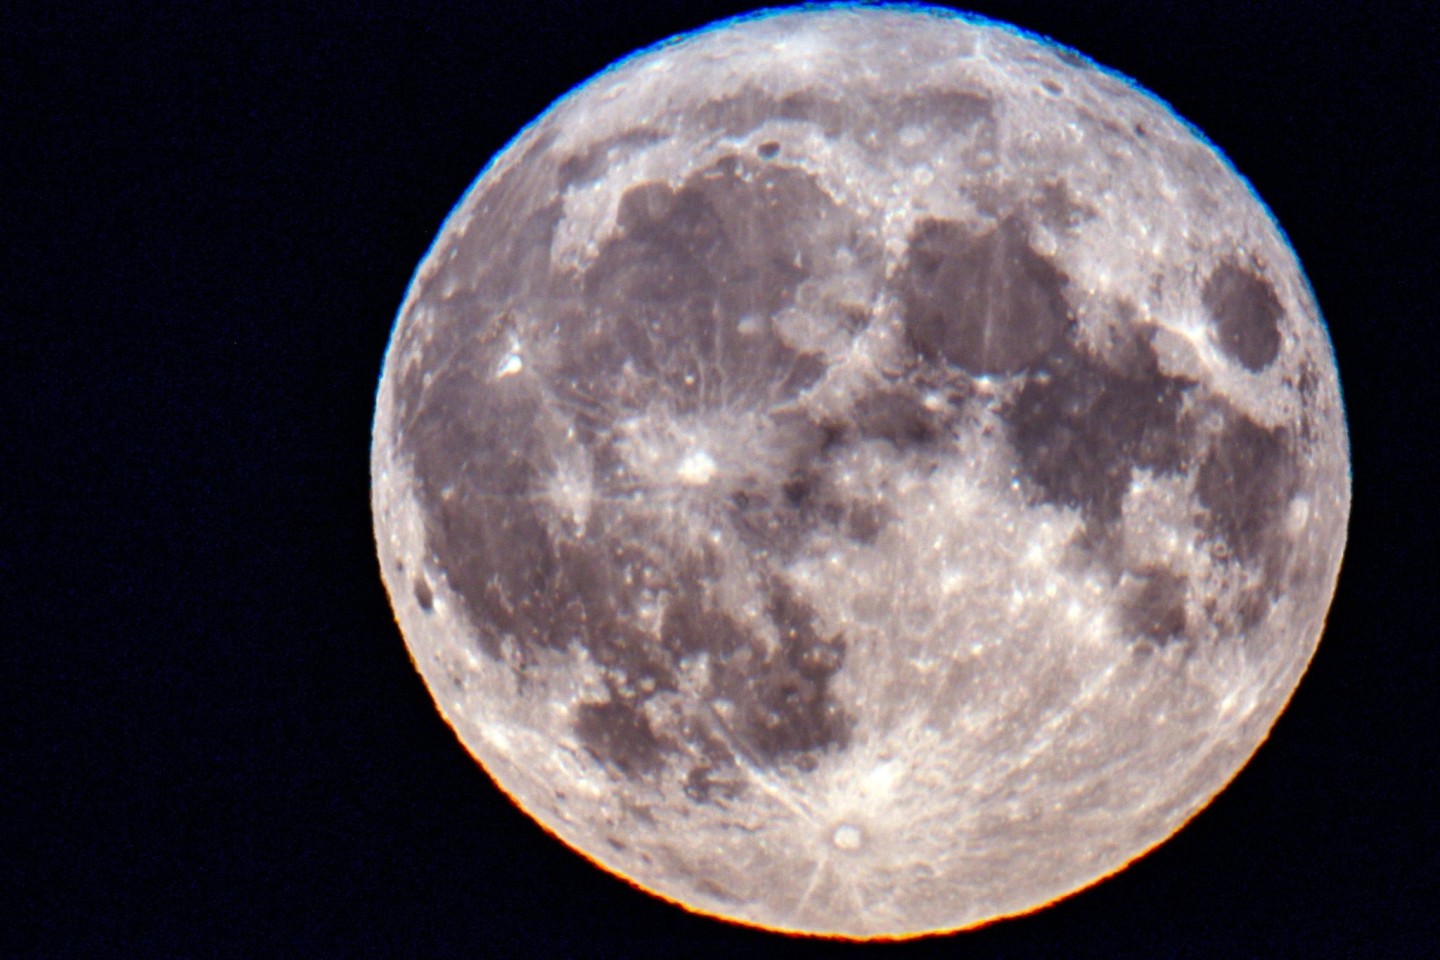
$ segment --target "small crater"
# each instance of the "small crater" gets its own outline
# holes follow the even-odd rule
[[[1251,372],[1261,372],[1277,358],[1281,342],[1279,322],[1285,313],[1272,286],[1266,279],[1230,261],[1225,261],[1205,281],[1201,293],[1202,303],[1214,322],[1217,342],[1222,352]]]
[[[412,590],[417,603],[424,612],[429,613],[433,611],[434,594],[428,583],[423,579],[417,576],[412,581]]]
[[[779,155],[781,148],[780,144],[776,141],[766,141],[758,146],[756,151],[758,156],[766,160],[773,159]]]
[[[661,181],[648,181],[637,184],[626,191],[621,198],[616,216],[616,224],[622,231],[633,232],[650,228],[663,223],[664,219],[674,210],[677,200],[677,194],[668,184]]]
[[[1040,84],[1045,91],[1053,96],[1061,96],[1064,92],[1064,88],[1058,83],[1049,77],[1041,80]]]
[[[784,396],[796,396],[811,388],[822,379],[828,368],[828,364],[823,354],[816,352],[805,352],[794,357],[779,386],[780,393]]]
[[[696,888],[701,892],[717,900],[728,903],[740,903],[742,899],[733,892],[719,885],[710,879],[702,877],[696,881]]]
[[[872,318],[871,310],[868,305],[851,302],[844,302],[836,305],[841,327],[848,333],[855,334],[865,329],[870,325]]]
[[[863,833],[858,826],[846,823],[837,826],[832,835],[832,842],[836,848],[846,851],[857,851],[863,844]]]

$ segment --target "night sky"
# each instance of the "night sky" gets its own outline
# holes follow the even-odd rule
[[[16,957],[398,956],[695,957],[852,955],[867,948],[778,937],[686,914],[610,877],[548,837],[504,798],[446,728],[409,660],[378,574],[369,510],[369,431],[384,348],[408,281],[448,212],[489,158],[553,100],[614,60],[659,39],[753,8],[715,0],[272,5],[190,2],[17,4],[0,9],[0,348],[4,360],[0,579],[9,616],[0,669],[0,951]],[[1436,642],[1437,441],[1440,194],[1440,17],[1427,2],[1118,2],[977,3],[969,9],[1048,35],[1141,82],[1217,142],[1276,214],[1300,256],[1332,333],[1351,422],[1355,495],[1348,552],[1325,639],[1288,712],[1234,784],[1174,839],[1121,874],[1038,915],[890,949],[906,957],[1397,957],[1430,955],[1440,938],[1440,643]]]

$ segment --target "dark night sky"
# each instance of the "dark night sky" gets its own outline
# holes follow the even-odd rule
[[[187,2],[6,5],[0,15],[0,341],[5,359],[1,574],[11,622],[0,663],[0,905],[0,954],[23,957],[182,956],[825,956],[863,948],[778,938],[692,916],[632,890],[553,842],[503,798],[445,728],[409,662],[376,570],[368,506],[368,434],[382,353],[406,285],[446,214],[489,157],[551,101],[622,54],[747,7],[718,0],[271,5]],[[978,11],[1053,37],[1141,81],[1221,145],[1286,226],[1330,324],[1349,407],[1356,472],[1350,546],[1327,636],[1307,678],[1267,744],[1228,791],[1172,841],[1122,874],[1043,913],[967,934],[890,948],[904,957],[1426,956],[1440,940],[1439,645],[1435,640],[1436,360],[1440,20],[1429,3],[977,2]]]

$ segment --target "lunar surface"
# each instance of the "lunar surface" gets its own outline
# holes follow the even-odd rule
[[[928,9],[835,7],[757,16],[668,42],[625,61],[564,97],[494,158],[449,218],[417,272],[395,327],[380,385],[373,443],[373,508],[382,570],[412,658],[460,740],[522,809],[595,863],[689,909],[780,931],[855,938],[916,936],[1032,910],[1114,872],[1176,831],[1234,776],[1269,732],[1314,652],[1338,574],[1349,507],[1348,446],[1335,363],[1312,293],[1285,238],[1255,194],[1214,148],[1152,96],[1082,57],[1009,28]]]

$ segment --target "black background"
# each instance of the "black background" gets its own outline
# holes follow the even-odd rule
[[[270,5],[189,1],[151,4],[71,3],[0,11],[0,344],[3,348],[3,579],[7,627],[0,670],[0,798],[0,953],[17,956],[821,956],[881,948],[782,938],[689,915],[614,880],[546,836],[501,796],[443,724],[408,659],[377,572],[368,507],[368,445],[374,392],[391,324],[411,275],[448,211],[491,155],[559,95],[628,51],[747,8],[718,0]],[[1436,286],[1437,18],[1428,3],[1126,3],[976,3],[978,11],[1059,39],[1154,90],[1223,147],[1288,229],[1331,327],[1349,408],[1356,476],[1350,543],[1328,632],[1306,679],[1268,742],[1232,786],[1171,842],[1114,878],[1041,913],[965,934],[884,948],[906,957],[1424,956],[1440,942],[1440,859],[1434,599]]]

